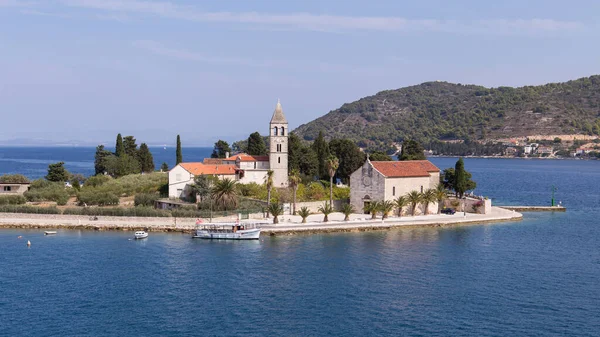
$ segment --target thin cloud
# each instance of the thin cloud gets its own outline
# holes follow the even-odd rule
[[[60,0],[64,5],[79,8],[143,15],[149,15],[164,18],[211,23],[228,23],[258,26],[268,26],[276,28],[289,28],[300,30],[333,32],[346,31],[379,31],[402,32],[435,32],[479,34],[517,34],[517,35],[579,32],[585,29],[585,25],[581,22],[534,18],[530,19],[498,19],[467,21],[441,20],[435,19],[410,19],[399,17],[367,17],[324,15],[318,15],[307,13],[275,14],[252,12],[209,12],[201,11],[197,7],[177,5],[170,2],[153,2],[137,0]]]

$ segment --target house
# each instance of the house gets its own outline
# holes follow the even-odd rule
[[[508,156],[513,156],[517,155],[518,151],[515,147],[507,147],[505,150],[505,155]]]
[[[536,153],[541,154],[545,154],[552,155],[553,153],[553,147],[547,146],[539,146],[536,151]]]
[[[372,161],[368,160],[357,170],[350,175],[350,202],[357,211],[361,210],[368,204],[375,201],[389,200],[393,200],[410,192],[415,190],[421,192],[431,188],[436,188],[439,183],[440,175],[440,169],[427,160],[407,161]],[[436,209],[436,204],[431,204],[429,210]]]
[[[191,186],[194,182],[194,178],[201,175],[211,175],[223,179],[228,178],[244,184],[253,182],[259,184],[264,183],[268,170],[273,171],[273,187],[288,187],[288,124],[283,112],[281,103],[278,101],[269,124],[269,154],[265,156],[255,156],[244,153],[235,154],[222,159],[206,158],[203,162],[185,163],[179,164],[169,171],[169,198],[186,198],[191,191]]]
[[[0,195],[21,195],[25,192],[29,190],[30,184],[31,183],[18,183],[0,182]]]
[[[530,144],[526,144],[528,145],[524,146],[524,154],[525,154],[529,155],[533,153],[536,148],[538,147],[538,144],[534,143]]]

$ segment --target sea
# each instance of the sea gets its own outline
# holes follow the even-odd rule
[[[42,230],[0,229],[0,336],[460,336],[600,336],[600,161],[496,159],[466,158],[465,166],[477,183],[475,194],[490,197],[495,205],[549,205],[553,195],[568,210],[563,212],[524,213],[523,221],[442,228],[408,228],[383,231],[265,237],[253,242],[201,241],[184,234],[153,233],[144,241],[131,240],[132,233],[60,230],[56,236],[44,236]],[[82,173],[93,172],[93,149],[38,148],[1,150],[0,173],[21,172],[33,178],[42,176],[49,162],[64,161],[69,170]],[[207,149],[183,149],[184,160],[198,160],[206,154]],[[174,151],[153,151],[157,163],[174,161]],[[453,166],[457,158],[431,158],[432,162],[442,169]]]

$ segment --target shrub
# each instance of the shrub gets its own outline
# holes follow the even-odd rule
[[[139,206],[146,206],[153,207],[155,202],[155,201],[159,199],[159,194],[155,193],[142,193],[140,194],[136,194],[134,199],[134,203],[136,207]]]
[[[62,214],[77,215],[111,216],[148,217],[168,217],[172,214],[168,211],[162,210],[158,210],[153,208],[147,207],[121,208],[117,207],[104,208],[95,207],[88,207],[84,208],[66,208]]]
[[[85,181],[85,186],[97,187],[100,186],[109,181],[113,179],[110,176],[106,175],[97,175],[89,178]]]
[[[0,183],[30,183],[29,179],[24,176],[25,175],[17,174],[8,174],[0,176]]]
[[[98,192],[91,189],[89,190],[83,190],[78,193],[77,197],[79,205],[96,205],[100,206],[117,205],[119,204],[119,197],[113,193],[109,192]]]
[[[24,196],[20,195],[9,195],[5,196],[0,196],[0,205],[20,205],[24,204],[28,201],[27,200]]]
[[[237,187],[239,192],[242,196],[254,198],[258,198],[262,191],[262,190],[266,189],[265,187],[253,182],[252,183],[244,184],[238,184]]]
[[[336,200],[349,200],[350,196],[350,188],[346,187],[339,187],[334,185],[333,192],[333,199]]]
[[[69,198],[69,194],[66,190],[62,182],[51,182],[39,179],[33,182],[31,186],[30,190],[24,193],[24,197],[29,201],[53,201],[60,205],[66,205]]]
[[[52,207],[40,207],[21,205],[0,205],[0,212],[7,213],[19,213],[42,214],[61,214],[60,210],[54,206]]]

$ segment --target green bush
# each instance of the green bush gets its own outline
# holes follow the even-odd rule
[[[54,206],[52,207],[40,207],[20,205],[0,205],[0,212],[7,213],[18,213],[41,214],[61,214],[60,210]]]
[[[8,174],[4,175],[0,175],[0,183],[30,183],[29,179],[23,175],[19,174]]]
[[[171,212],[163,210],[158,210],[153,208],[147,207],[121,208],[117,207],[104,208],[95,207],[87,207],[83,208],[65,208],[63,214],[74,215],[104,216],[113,216],[144,217],[171,217]]]
[[[20,195],[9,195],[5,196],[0,196],[0,205],[20,205],[24,204],[28,201],[27,200],[24,196]]]
[[[159,194],[153,193],[142,193],[140,194],[136,194],[134,199],[134,203],[136,207],[139,206],[146,206],[153,207],[155,202],[155,201],[159,199]]]
[[[110,176],[106,175],[98,175],[90,177],[85,181],[85,186],[97,187],[100,186],[109,181],[113,179]]]
[[[37,202],[44,201],[53,201],[60,205],[66,205],[69,198],[69,192],[65,188],[63,183],[59,182],[51,182],[40,179],[33,182],[30,188],[30,190],[24,193],[24,197],[29,201],[33,201]]]
[[[113,193],[109,192],[98,191],[94,191],[93,189],[83,190],[77,194],[78,205],[96,205],[100,206],[119,205],[119,197]]]

